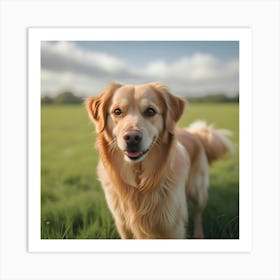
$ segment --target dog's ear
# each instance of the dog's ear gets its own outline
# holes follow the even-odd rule
[[[166,122],[166,126],[169,132],[173,135],[175,134],[175,128],[177,123],[183,114],[184,113],[185,105],[185,100],[179,97],[169,94],[169,97],[167,103],[167,109]]]
[[[108,86],[100,95],[94,97],[90,97],[86,100],[85,105],[90,118],[92,120],[96,127],[97,133],[99,133],[103,131],[106,125],[107,115],[107,108],[112,95],[116,89],[122,86],[121,84],[113,83]]]
[[[171,94],[166,86],[163,85],[159,83],[153,83],[152,85],[155,91],[159,92],[162,98],[165,105],[166,111],[163,113],[165,121],[165,125],[170,134],[174,135],[175,133],[175,129],[177,121],[178,122],[182,115],[184,111],[186,102],[184,99],[177,96]]]

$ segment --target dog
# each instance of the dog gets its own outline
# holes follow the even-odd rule
[[[122,239],[186,239],[186,228],[188,220],[187,197],[195,206],[194,226],[193,238],[203,238],[202,213],[206,206],[208,198],[209,176],[208,171],[210,163],[232,153],[233,147],[225,130],[216,130],[211,126],[202,121],[197,121],[185,129],[175,127],[185,109],[185,100],[170,93],[169,87],[156,82],[142,85],[127,85],[116,83],[110,84],[99,96],[91,97],[86,100],[86,108],[90,118],[96,127],[97,138],[96,142],[100,155],[100,160],[97,167],[98,176],[103,188],[108,206],[113,216],[118,231]]]

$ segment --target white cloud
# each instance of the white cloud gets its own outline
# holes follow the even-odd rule
[[[234,61],[227,62],[223,62],[211,55],[198,53],[190,57],[183,57],[179,60],[169,64],[164,61],[155,61],[148,64],[146,69],[144,72],[153,77],[172,78],[176,80],[194,82],[199,82],[218,79],[230,74],[238,73],[238,62]]]
[[[144,73],[148,76],[158,78],[163,78],[163,79],[167,77],[170,71],[169,66],[166,62],[162,60],[157,60],[159,61],[154,61],[149,63],[146,67],[146,69],[144,69]]]
[[[235,94],[238,90],[239,65],[238,60],[227,61],[223,61],[212,55],[203,53],[197,53],[191,56],[182,57],[176,61],[172,62],[168,62],[163,59],[148,62],[146,66],[141,69],[128,64],[116,57],[107,53],[93,52],[81,49],[73,43],[67,42],[60,42],[54,43],[44,42],[42,45],[42,53],[41,57],[42,69],[42,92],[57,93],[58,91],[66,89],[75,91],[77,94],[90,95],[95,94],[102,90],[109,82],[116,81],[126,83],[144,83],[154,81],[159,81],[165,83],[177,94],[191,95],[194,93],[205,93],[218,91],[230,94]]]
[[[115,57],[107,54],[106,53],[90,52],[79,48],[74,44],[70,42],[59,42],[55,43],[43,42],[41,46],[42,56],[42,67],[50,70],[62,72],[67,71],[71,71],[79,73],[87,74],[87,75],[103,73],[117,73],[126,69],[126,65],[122,61]]]
[[[58,72],[47,70],[41,70],[41,90],[43,95],[47,94],[53,96],[62,91],[67,90],[72,91],[76,94],[81,96],[94,95],[98,94],[110,81],[99,78],[90,77],[86,75],[70,72]]]

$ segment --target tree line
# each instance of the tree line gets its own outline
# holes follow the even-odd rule
[[[200,102],[201,103],[239,103],[239,96],[238,94],[234,95],[236,96],[230,97],[224,94],[212,94],[201,97],[191,97],[187,98],[188,101],[192,103]]]
[[[63,92],[54,97],[51,97],[47,95],[41,97],[41,104],[44,105],[58,105],[77,104],[81,104],[84,102],[84,98],[74,95],[73,93],[69,91],[64,91],[66,92]]]
[[[82,97],[77,96],[70,91],[66,91],[61,93],[54,97],[51,97],[46,95],[42,97],[41,98],[41,104],[44,105],[67,105],[81,104],[84,102],[84,98]],[[201,97],[187,97],[186,99],[191,103],[196,103],[200,102],[203,103],[238,103],[239,101],[239,95],[237,94],[236,96],[232,97],[227,96],[224,94],[210,94],[212,95],[208,95]]]

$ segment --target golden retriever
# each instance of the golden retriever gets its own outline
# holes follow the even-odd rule
[[[207,203],[209,182],[208,167],[209,163],[233,151],[232,145],[226,136],[226,130],[215,130],[202,121],[197,122],[185,129],[176,128],[176,124],[182,115],[185,107],[185,100],[171,94],[166,86],[159,83],[153,83],[135,86],[113,83],[98,96],[88,98],[86,102],[87,110],[91,119],[96,124],[97,144],[100,154],[100,159],[97,169],[98,175],[104,190],[107,202],[116,224],[119,233],[122,239],[179,239],[186,238],[186,227],[188,219],[187,196],[195,205],[194,230],[194,238],[203,238],[202,213]]]

